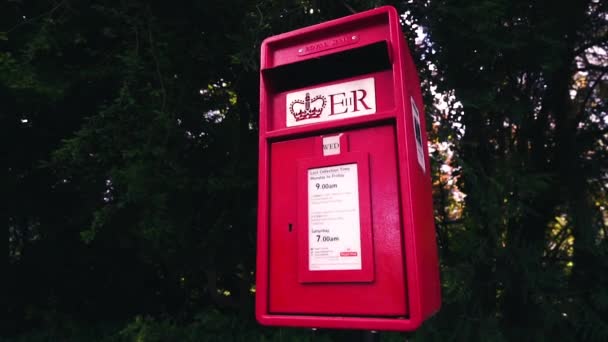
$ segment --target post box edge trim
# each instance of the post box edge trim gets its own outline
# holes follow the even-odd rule
[[[397,65],[394,71],[395,83],[395,92],[399,101],[395,105],[398,110],[401,114],[396,116],[396,125],[398,145],[398,162],[401,193],[406,198],[402,198],[401,209],[405,220],[413,221],[414,215],[413,206],[407,204],[413,201],[413,194],[411,190],[414,179],[409,166],[410,157],[411,142],[407,135],[409,122],[407,119],[408,114],[411,109],[406,104],[408,89],[406,82],[406,74],[405,65]],[[407,229],[407,224],[403,221],[404,227],[403,232],[404,254],[406,266],[405,274],[406,276],[408,308],[410,316],[422,320],[423,297],[421,299],[421,290],[418,281],[420,274],[417,248],[416,243],[416,235],[414,229]],[[396,55],[394,60],[403,60],[404,56],[404,49],[407,48],[403,34],[400,34],[396,40],[394,48]],[[390,29],[398,32],[402,32],[398,21],[389,21]]]
[[[403,317],[405,318],[383,317],[349,316],[327,316],[305,315],[275,315],[266,313],[256,314],[256,320],[261,324],[267,326],[281,326],[307,328],[351,329],[370,330],[397,331],[413,331],[420,327],[423,321],[421,317]],[[352,324],[348,327],[344,325],[345,322]]]
[[[366,11],[347,16],[345,16],[309,26],[275,35],[267,38],[263,40],[262,45],[275,44],[286,39],[296,36],[305,35],[322,30],[324,30],[345,24],[349,22],[364,19],[384,13],[397,15],[396,9],[393,6],[385,5]]]

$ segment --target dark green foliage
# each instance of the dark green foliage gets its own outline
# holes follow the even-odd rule
[[[450,301],[454,301],[456,311],[464,316],[461,329],[452,335],[458,340],[606,340],[606,306],[599,300],[588,297],[606,292],[605,263],[606,250],[605,159],[596,157],[605,153],[607,102],[587,80],[604,84],[608,64],[605,55],[599,63],[586,61],[590,52],[586,48],[595,44],[606,47],[605,5],[592,1],[553,2],[488,0],[484,1],[432,1],[415,9],[421,24],[428,27],[435,57],[430,58],[439,70],[429,79],[443,89],[452,90],[463,106],[446,115],[437,115],[443,125],[438,128],[439,137],[451,136],[455,165],[461,167],[457,185],[467,196],[463,203],[462,222],[451,226],[439,225],[441,235],[451,244],[443,249],[447,308],[437,319],[451,326]],[[463,123],[465,130],[454,132],[453,122]],[[587,73],[577,75],[577,69]]]
[[[412,341],[608,341],[608,101],[608,57],[596,47],[607,49],[606,1],[441,0],[419,1],[250,1],[240,0],[171,2],[127,1],[16,1],[0,3],[0,134],[5,164],[2,187],[6,205],[8,262],[3,263],[0,336],[19,341],[351,341],[360,337],[355,331],[319,332],[259,327],[253,320],[255,255],[259,46],[265,37],[389,3],[404,13],[404,30],[423,81],[428,127],[431,134],[437,234],[440,247],[443,309],[417,332],[406,336]],[[384,333],[381,341],[403,341],[404,334]],[[445,110],[431,105],[440,95],[446,103]],[[416,32],[421,26],[427,36],[415,42]]]

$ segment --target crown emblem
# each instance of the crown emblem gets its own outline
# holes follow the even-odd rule
[[[310,93],[306,93],[304,101],[298,99],[291,102],[289,106],[290,113],[294,116],[295,120],[298,121],[314,118],[319,118],[322,112],[325,107],[327,102],[325,96],[321,95],[318,95],[312,98],[311,99]]]

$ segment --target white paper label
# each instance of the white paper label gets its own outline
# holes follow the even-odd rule
[[[311,169],[308,170],[308,213],[309,271],[338,270],[361,270],[361,243],[357,163]]]
[[[424,151],[422,143],[422,136],[420,120],[420,115],[414,100],[412,96],[410,98],[412,110],[413,124],[416,143],[417,159],[419,164],[424,174],[425,170],[425,166]]]
[[[340,148],[340,135],[335,135],[337,136],[323,137],[322,139],[323,156],[335,155],[340,154],[341,149]]]
[[[376,112],[375,89],[374,78],[367,78],[348,82],[290,93],[286,97],[286,126],[288,127],[341,119],[358,116],[372,114]]]

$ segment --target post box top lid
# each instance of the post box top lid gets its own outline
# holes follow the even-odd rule
[[[384,16],[389,20],[387,22],[391,27],[389,31],[391,35],[397,34],[401,34],[397,12],[393,6],[383,6],[371,10],[340,18],[269,37],[262,42],[261,66],[262,70],[275,67],[281,65],[288,64],[312,58],[318,58],[324,55],[343,51],[353,47],[352,43],[358,42],[358,35],[347,36],[353,41],[341,40],[329,47],[319,44],[311,51],[295,47],[296,45],[301,47],[307,44],[316,42],[323,43],[323,37],[331,37],[346,32],[356,31],[358,28],[358,24],[363,23],[372,18]],[[285,58],[285,54],[281,54],[282,58],[273,58],[272,56],[280,50],[285,49],[293,50],[289,57]],[[390,37],[383,37],[385,41]]]

